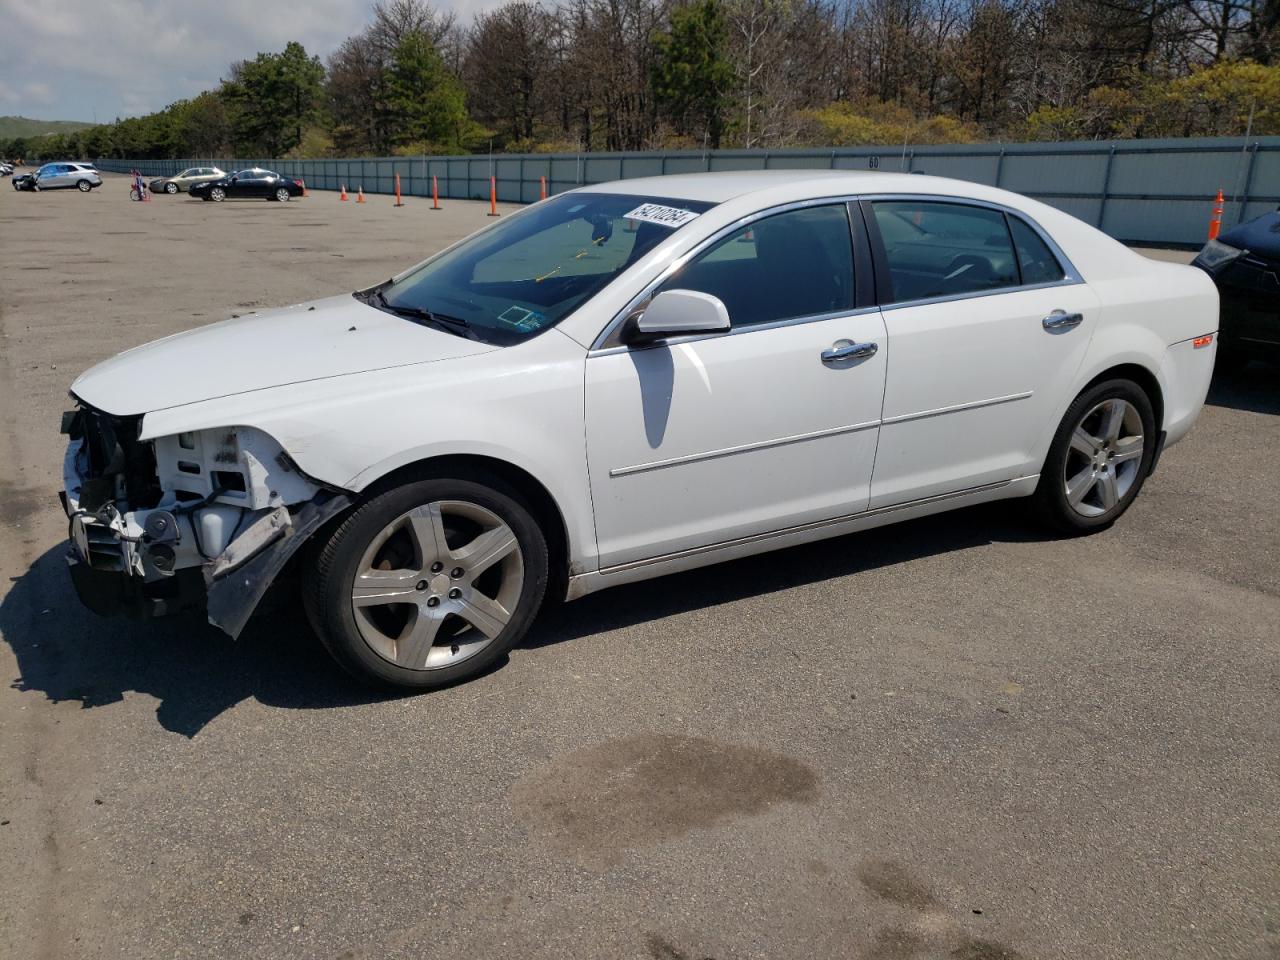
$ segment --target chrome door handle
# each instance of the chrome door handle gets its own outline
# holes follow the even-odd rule
[[[1061,310],[1056,310],[1042,320],[1042,327],[1048,331],[1060,331],[1073,329],[1083,321],[1083,315],[1079,313],[1067,313]]]
[[[833,345],[830,349],[821,352],[821,361],[826,364],[836,364],[840,362],[867,358],[877,354],[878,346],[875,342],[858,343],[842,340]]]

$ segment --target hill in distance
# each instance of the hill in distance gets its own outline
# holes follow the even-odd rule
[[[56,120],[42,120],[16,116],[0,116],[0,139],[10,139],[18,137],[33,137],[51,133],[67,133],[95,126],[91,122]]]

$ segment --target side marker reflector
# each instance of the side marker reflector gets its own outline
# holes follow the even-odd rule
[[[1193,339],[1193,348],[1198,349],[1211,345],[1213,342],[1213,334],[1202,336]]]

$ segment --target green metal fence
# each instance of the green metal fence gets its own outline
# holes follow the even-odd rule
[[[170,160],[98,160],[103,171],[126,172],[136,168],[147,177],[168,175],[190,166],[216,165],[227,171],[259,165],[305,181],[309,188],[393,194],[397,172],[405,196],[430,196],[435,177],[441,199],[488,199],[490,177],[495,177],[499,201],[531,202],[539,198],[542,177],[550,194],[582,185],[635,177],[709,171],[812,168],[922,172],[1002,187],[1050,203],[1125,241],[1198,246],[1204,240],[1214,195],[1221,188],[1227,199],[1224,226],[1248,219],[1280,206],[1280,137],[1261,137],[930,146],[813,148],[789,150],[744,150],[282,160],[243,158],[190,158]]]

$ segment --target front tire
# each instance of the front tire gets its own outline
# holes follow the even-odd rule
[[[415,480],[375,496],[355,510],[314,552],[303,591],[307,614],[326,649],[348,673],[370,685],[417,691],[444,687],[480,674],[513,647],[527,630],[541,604],[549,577],[546,540],[532,513],[516,493],[492,477]]]
[[[170,182],[165,185],[164,190],[168,195],[175,195],[180,192],[178,185],[176,183]]]
[[[210,190],[207,195],[208,199],[214,202],[222,202],[227,197],[224,189],[219,187],[215,187]]]
[[[1115,379],[1099,383],[1084,391],[1069,407],[1053,439],[1033,500],[1041,519],[1059,532],[1081,534],[1107,528],[1125,512],[1140,490],[1149,471],[1156,447],[1157,431],[1151,400],[1142,388],[1128,379]]]

